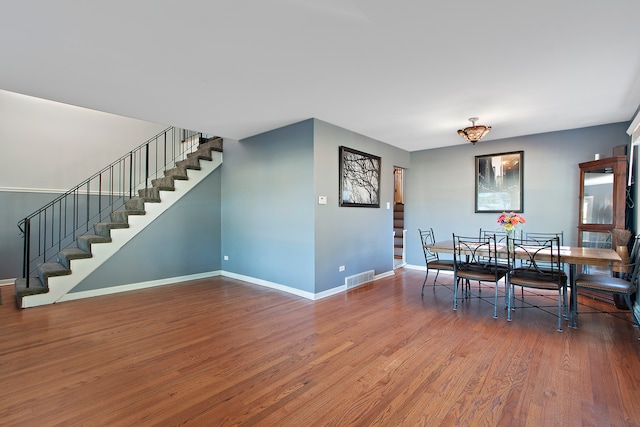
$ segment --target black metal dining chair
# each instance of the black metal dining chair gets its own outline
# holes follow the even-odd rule
[[[451,271],[455,270],[453,260],[440,260],[438,253],[431,252],[428,248],[429,245],[432,245],[436,242],[434,233],[432,228],[424,230],[418,229],[420,236],[426,264],[426,274],[422,286],[421,295],[424,295],[424,288],[429,274],[429,270],[436,270],[436,275],[434,279],[433,286],[435,286],[440,270]]]
[[[635,237],[629,262],[620,278],[605,274],[593,274],[583,273],[576,276],[574,291],[577,294],[572,299],[575,303],[576,307],[572,307],[572,316],[577,316],[577,299],[580,289],[587,290],[593,290],[623,297],[632,315],[633,321],[635,326],[640,325],[640,320],[632,303],[631,297],[638,287],[638,278],[640,270],[640,234]],[[577,317],[573,317],[574,323],[577,328]]]
[[[460,279],[467,281],[472,280],[480,282],[492,282],[495,288],[494,299],[494,310],[493,317],[497,318],[498,293],[499,281],[507,275],[508,269],[498,263],[498,256],[496,236],[478,237],[466,237],[457,235],[453,234],[454,260],[454,284]],[[454,292],[453,309],[457,311],[457,304],[458,296],[457,294],[458,286],[454,286]]]
[[[564,245],[564,235],[563,230],[559,232],[523,232],[521,238],[532,241],[544,242],[550,239],[557,238],[559,239],[559,245],[562,246]],[[553,267],[542,261],[538,261],[538,267],[543,268],[549,268]],[[524,286],[521,289],[521,298],[524,299]],[[564,263],[561,263],[561,269],[564,270]],[[527,262],[521,260],[521,263]],[[566,301],[566,295],[565,298],[565,303]]]
[[[534,240],[526,239],[508,239],[507,245],[510,249],[510,269],[507,279],[510,288],[508,308],[508,320],[511,321],[511,311],[515,308],[513,304],[515,300],[515,286],[531,288],[542,290],[553,290],[558,292],[558,321],[557,330],[562,332],[563,306],[564,308],[564,317],[568,319],[567,292],[568,277],[562,268],[559,236],[546,239],[538,238]]]

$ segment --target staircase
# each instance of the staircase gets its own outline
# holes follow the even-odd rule
[[[393,223],[394,237],[394,259],[403,259],[404,243],[404,203],[394,203],[394,219]]]
[[[152,186],[142,188],[130,197],[122,197],[122,205],[117,209],[110,205],[110,212],[102,219],[103,206],[97,207],[98,219],[90,228],[88,218],[85,233],[76,235],[75,228],[72,237],[65,236],[63,230],[71,220],[59,213],[59,218],[46,219],[50,208],[50,216],[63,209],[59,199],[19,223],[25,239],[25,257],[24,278],[16,280],[15,287],[18,306],[22,308],[54,303],[58,301],[125,244],[222,163],[222,138],[215,137],[207,139],[200,136],[187,152],[180,153],[170,161],[166,160],[167,143],[165,134],[165,164],[173,167],[162,170],[162,176],[150,180]],[[86,186],[87,219],[90,211],[89,202],[93,196],[101,206],[103,199],[114,198],[113,191],[108,195],[91,191],[92,185],[90,181]],[[44,211],[45,222],[36,224],[38,235],[43,227],[45,238],[32,236],[30,223],[43,216]],[[146,154],[147,171],[142,183],[148,184],[150,147],[142,145],[142,152]],[[132,177],[137,173],[132,156],[128,161],[132,166],[125,172]],[[47,242],[48,234],[59,236],[58,241]],[[73,191],[65,194],[75,200],[86,196],[77,196]],[[53,228],[58,221],[61,229],[48,231],[46,227]],[[31,270],[32,260],[43,260],[35,263],[35,268]],[[193,181],[179,186],[177,181]],[[77,215],[74,211],[73,220],[75,226]],[[37,242],[37,250],[30,249]],[[64,248],[62,243],[71,240]],[[104,179],[100,172],[100,183]],[[50,249],[40,250],[43,246]],[[66,197],[63,202],[66,209]]]

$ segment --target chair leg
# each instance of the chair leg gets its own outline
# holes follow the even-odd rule
[[[510,323],[511,320],[512,302],[514,287],[515,286],[508,283],[506,284],[507,292],[507,297],[506,295],[507,301],[507,319]]]
[[[499,286],[497,281],[495,284],[494,307],[494,313],[493,317],[496,318],[497,318],[497,313],[498,295],[498,288]]]
[[[427,281],[429,270],[428,268],[427,268],[424,281],[423,282],[422,286],[421,295],[424,296],[424,288]]]
[[[631,303],[630,296],[627,294],[625,294],[624,297],[627,304],[631,312],[634,323],[634,326],[638,327],[640,323],[636,317],[636,316],[633,305]]]
[[[558,326],[557,330],[562,333],[562,317],[563,319],[562,312],[562,303],[563,299],[562,294],[562,288],[560,288],[558,292],[559,292],[558,299]]]
[[[434,279],[433,286],[434,288],[436,284],[436,283],[439,273],[440,270],[436,270],[436,275]]]
[[[454,271],[454,286],[453,305],[453,310],[456,311],[457,309],[457,298],[458,282],[458,278]]]

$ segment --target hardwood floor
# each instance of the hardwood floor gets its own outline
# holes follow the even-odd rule
[[[504,310],[499,310],[499,319],[492,319],[492,289],[484,287],[481,296],[459,302],[457,313],[452,310],[451,276],[439,275],[449,285],[427,286],[424,297],[419,296],[424,272],[398,269],[395,275],[316,302],[273,290],[221,277],[23,310],[17,310],[12,287],[1,287],[3,304],[0,308],[0,421],[3,426],[143,425],[384,426],[480,425],[497,426],[640,426],[640,385],[639,330],[631,325],[630,313],[591,299],[581,301],[578,329],[570,329],[564,321],[564,332],[556,332],[555,297],[526,295],[525,304],[540,304],[548,308],[518,308],[513,314],[513,322],[507,322]]]

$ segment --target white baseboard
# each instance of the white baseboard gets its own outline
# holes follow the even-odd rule
[[[11,279],[0,279],[0,286],[4,286],[13,285],[15,284],[15,278]]]
[[[136,290],[188,281],[217,276],[223,276],[265,287],[282,291],[311,300],[318,300],[347,291],[346,285],[341,285],[315,294],[288,286],[260,279],[221,270],[214,271],[170,278],[123,285],[92,290],[68,293],[58,300],[61,302],[69,301]],[[383,278],[395,275],[394,271],[389,271],[375,276],[373,281]]]

